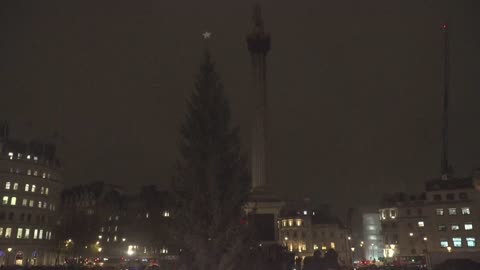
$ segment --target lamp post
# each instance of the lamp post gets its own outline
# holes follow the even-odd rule
[[[10,254],[12,250],[12,248],[10,247],[8,248],[7,249],[6,264],[7,266],[9,264],[9,260]]]

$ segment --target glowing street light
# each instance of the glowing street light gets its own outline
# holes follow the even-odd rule
[[[423,240],[426,241],[429,239],[426,237],[424,237]]]
[[[351,251],[354,252],[355,251],[355,247],[351,247]]]
[[[412,231],[410,234],[409,232],[409,236],[412,237],[413,235]]]
[[[10,247],[6,249],[8,250],[6,251],[11,252],[12,250],[12,248]]]
[[[122,242],[125,242],[126,240],[126,238],[122,238]]]
[[[351,237],[349,236],[346,238],[349,240],[351,240]]]
[[[101,252],[102,251],[102,247],[98,247],[98,252]]]
[[[451,252],[451,248],[452,249],[449,245],[447,248],[448,253],[449,252]]]
[[[288,237],[285,237],[284,240],[287,241],[288,239]]]

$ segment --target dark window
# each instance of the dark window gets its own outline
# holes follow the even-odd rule
[[[335,236],[334,232],[331,232],[330,235],[330,237],[334,237]]]
[[[10,212],[8,216],[8,220],[13,220],[14,216],[14,213],[12,212]]]
[[[27,217],[27,221],[30,222],[31,220],[31,214],[28,214]]]
[[[313,233],[313,238],[316,238],[317,236],[317,232],[315,230]]]
[[[414,254],[412,255],[416,254],[416,249],[412,249],[411,252],[411,254]]]
[[[304,238],[305,238],[306,234],[305,236],[305,232],[302,231],[301,233],[301,237]]]
[[[41,216],[37,215],[35,220],[37,224],[38,223],[40,222],[40,217]]]
[[[393,238],[394,244],[398,244],[398,235],[396,234],[394,234]]]
[[[321,233],[322,237],[326,236],[325,235],[325,232],[323,230]]]
[[[45,217],[43,214],[41,217],[41,222],[44,223],[45,223]]]
[[[422,209],[418,208],[420,209],[417,209],[417,211],[418,215],[422,215]]]
[[[407,209],[406,212],[407,215],[411,215],[411,210],[409,209]]]
[[[21,213],[20,217],[20,221],[24,221],[25,217],[25,214],[23,213]]]
[[[466,192],[460,192],[459,195],[459,199],[466,200],[468,199],[468,196]]]
[[[412,223],[407,223],[408,228],[413,228],[413,227]]]
[[[5,212],[0,212],[0,220],[4,220],[6,215],[5,216]]]
[[[442,196],[439,194],[435,194],[433,198],[435,201],[439,201],[442,200]]]
[[[293,238],[297,238],[297,232],[295,230],[293,233]]]
[[[454,194],[452,193],[448,193],[446,196],[447,200],[454,200],[455,198]]]
[[[438,225],[438,231],[446,231],[446,225],[442,224],[444,225]]]
[[[396,228],[397,226],[398,225],[394,222],[392,222],[392,228]]]

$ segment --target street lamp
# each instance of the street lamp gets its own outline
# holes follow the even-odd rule
[[[101,252],[102,251],[102,247],[98,247],[98,252]]]
[[[10,253],[12,250],[12,248],[10,247],[8,248],[7,249],[8,253],[7,254],[6,261],[6,265],[8,265],[9,261]]]
[[[451,252],[451,248],[452,249],[449,245],[447,248],[448,253],[449,252]]]

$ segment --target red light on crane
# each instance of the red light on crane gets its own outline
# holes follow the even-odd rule
[[[443,24],[442,27],[442,29],[446,30],[448,27],[448,25],[447,24]]]

